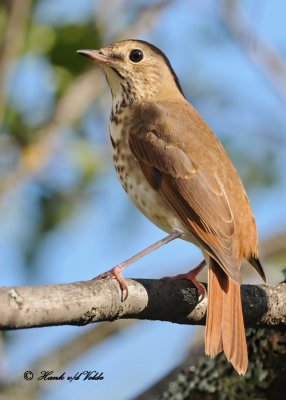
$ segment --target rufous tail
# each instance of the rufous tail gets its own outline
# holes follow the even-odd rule
[[[245,374],[248,364],[248,358],[245,332],[242,309],[240,289],[240,285],[227,276],[225,272],[220,267],[215,260],[210,258],[208,277],[208,304],[206,328],[205,350],[206,354],[213,357],[223,350],[228,360],[239,374]]]

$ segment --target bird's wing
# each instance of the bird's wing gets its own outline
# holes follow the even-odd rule
[[[145,177],[155,191],[160,192],[207,253],[213,257],[230,277],[237,282],[240,282],[239,262],[232,256],[232,243],[234,232],[234,220],[228,199],[223,186],[218,177],[212,171],[204,169],[194,163],[186,152],[168,138],[168,143],[163,138],[165,132],[160,132],[153,126],[151,130],[140,124],[134,124],[129,133],[129,146],[140,166]]]

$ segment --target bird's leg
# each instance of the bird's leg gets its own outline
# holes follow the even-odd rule
[[[128,296],[128,290],[127,283],[125,279],[122,275],[123,270],[128,266],[133,263],[155,250],[164,245],[175,239],[180,237],[184,233],[179,230],[175,230],[172,233],[160,240],[149,246],[143,250],[121,263],[115,266],[109,270],[101,274],[93,279],[115,278],[119,282],[122,292],[122,299],[125,300]],[[126,293],[124,297],[124,292]]]
[[[197,289],[200,296],[198,297],[202,300],[205,296],[206,292],[206,290],[203,284],[196,279],[197,276],[200,272],[205,266],[207,261],[203,260],[199,265],[190,271],[184,274],[179,274],[175,276],[162,278],[162,279],[173,280],[180,280],[182,279],[189,280],[194,284]]]

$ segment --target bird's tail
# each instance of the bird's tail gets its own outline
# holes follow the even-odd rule
[[[248,364],[248,358],[244,325],[241,300],[240,285],[227,276],[225,272],[220,267],[215,260],[210,258],[208,277],[208,304],[205,347],[206,354],[213,357],[223,350],[228,360],[233,366],[239,374],[245,374]]]

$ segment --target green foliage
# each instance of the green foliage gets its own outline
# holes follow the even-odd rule
[[[260,152],[258,155],[252,146],[249,151],[248,148],[235,147],[228,141],[224,141],[224,145],[226,148],[229,155],[239,171],[242,179],[247,188],[248,191],[254,188],[260,187],[272,186],[277,183],[279,178],[277,171],[275,152],[276,148],[268,149],[260,148]],[[268,168],[265,168],[266,164]]]
[[[35,217],[33,221],[33,231],[25,241],[21,250],[26,261],[27,267],[32,268],[36,256],[43,238],[67,219],[73,216],[88,192],[88,188],[94,180],[100,170],[102,158],[97,156],[97,147],[95,143],[90,143],[86,137],[82,139],[75,133],[68,141],[68,155],[67,160],[68,168],[74,172],[74,181],[72,185],[54,185],[51,179],[46,179],[46,171],[39,168],[39,171],[31,169],[37,178],[33,183],[37,186],[38,195],[35,210]],[[36,0],[31,2],[31,8],[28,13],[29,17],[25,19],[19,33],[24,42],[19,54],[12,54],[11,65],[29,53],[41,55],[50,65],[56,80],[53,84],[54,106],[54,113],[49,117],[53,119],[58,109],[58,103],[67,93],[77,78],[91,67],[91,63],[76,54],[76,50],[83,48],[91,48],[95,49],[101,47],[102,41],[102,34],[93,20],[78,23],[68,24],[63,23],[59,26],[52,26],[39,22],[33,18],[33,13],[38,1]],[[19,155],[19,159],[15,160],[15,150],[13,153],[13,164],[7,175],[13,176],[27,148],[40,140],[45,132],[45,125],[50,123],[48,119],[41,125],[31,126],[21,112],[6,99],[4,99],[3,109],[5,114],[4,119],[5,133],[11,137],[11,144]],[[9,22],[11,7],[5,4],[5,8],[0,6],[0,46],[1,39],[5,39],[5,31]],[[31,152],[31,157],[41,164],[41,154],[37,154],[37,148]],[[80,129],[80,122],[75,120],[73,128],[75,132]],[[59,130],[55,123],[55,131]],[[58,157],[64,157],[63,153]],[[39,97],[39,102],[43,101]]]
[[[23,117],[16,109],[8,105],[6,109],[5,120],[5,124],[10,134],[13,138],[14,142],[21,148],[22,148],[35,140],[36,135],[35,134],[35,129],[28,125],[24,123]]]
[[[2,7],[1,9],[0,7],[0,39],[3,38],[6,24],[7,20],[7,14]]]
[[[58,28],[54,31],[55,37],[54,43],[51,47],[49,52],[47,55],[53,66],[65,68],[74,76],[77,76],[86,69],[87,65],[91,66],[89,61],[89,63],[77,55],[75,51],[83,47],[94,49],[101,47],[101,38],[99,32],[92,23],[84,25],[66,25]]]

